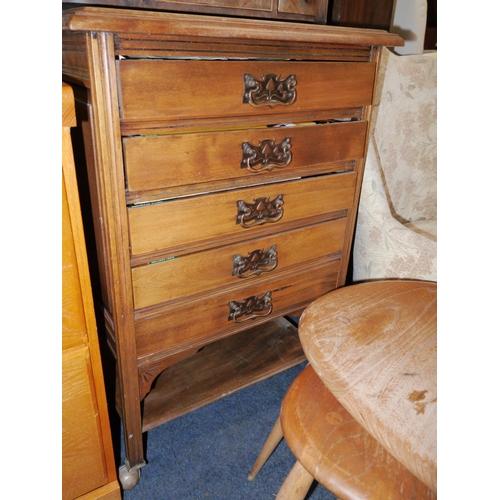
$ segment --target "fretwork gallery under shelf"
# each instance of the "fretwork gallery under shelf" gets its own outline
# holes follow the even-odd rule
[[[272,321],[205,346],[199,353],[168,368],[158,377],[151,391],[144,401],[143,424],[143,433],[155,427],[283,371],[300,363],[305,360],[298,336],[296,327],[284,317]]]

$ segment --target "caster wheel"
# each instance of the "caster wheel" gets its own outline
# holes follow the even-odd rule
[[[119,474],[119,479],[123,490],[130,490],[134,488],[138,482],[140,478],[141,473],[140,469],[137,469],[129,471],[125,465],[121,465],[118,470]]]

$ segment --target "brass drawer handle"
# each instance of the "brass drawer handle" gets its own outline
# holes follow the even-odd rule
[[[254,226],[277,221],[281,219],[283,215],[283,206],[284,204],[283,195],[279,194],[274,200],[270,201],[269,197],[265,198],[263,197],[254,199],[253,203],[248,203],[243,200],[237,201],[238,213],[236,217],[236,223],[245,228],[250,228]]]
[[[249,74],[244,74],[244,81],[245,89],[243,97],[243,103],[248,103],[254,107],[282,105],[288,106],[293,104],[296,101],[297,93],[294,87],[297,83],[296,74],[292,74],[280,81],[280,75],[270,74],[263,75],[262,79],[258,79]]]
[[[242,143],[243,156],[240,167],[245,168],[251,172],[257,173],[265,170],[272,171],[275,167],[283,168],[290,164],[292,157],[291,146],[291,138],[285,138],[281,143],[276,144],[274,139],[268,139],[261,141],[255,146],[247,142]]]
[[[265,272],[269,272],[275,269],[278,264],[276,245],[272,245],[269,249],[265,251],[260,249],[250,252],[246,258],[241,255],[233,255],[233,268],[232,275],[241,278],[247,278],[253,275],[259,275]]]
[[[229,302],[229,313],[228,320],[236,323],[240,323],[252,319],[269,315],[272,311],[272,292],[268,291],[258,296],[253,296],[246,298],[241,302],[233,301]]]

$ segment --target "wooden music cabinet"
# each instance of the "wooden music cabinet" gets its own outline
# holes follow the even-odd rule
[[[295,314],[321,295],[345,284],[360,189],[380,47],[404,44],[401,38],[383,31],[169,13],[87,7],[63,12],[63,78],[73,85],[78,102],[79,126],[84,138],[107,340],[117,364],[117,407],[123,422],[126,460],[119,473],[124,488],[134,487],[144,462],[142,433],[175,417],[296,364],[304,359],[294,327],[282,317]]]

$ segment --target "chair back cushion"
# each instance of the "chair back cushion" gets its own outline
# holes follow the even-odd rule
[[[373,140],[380,162],[390,205],[394,216],[402,222],[430,219],[437,219],[437,52],[418,55],[398,56],[383,48],[380,74],[375,103],[373,121]]]

